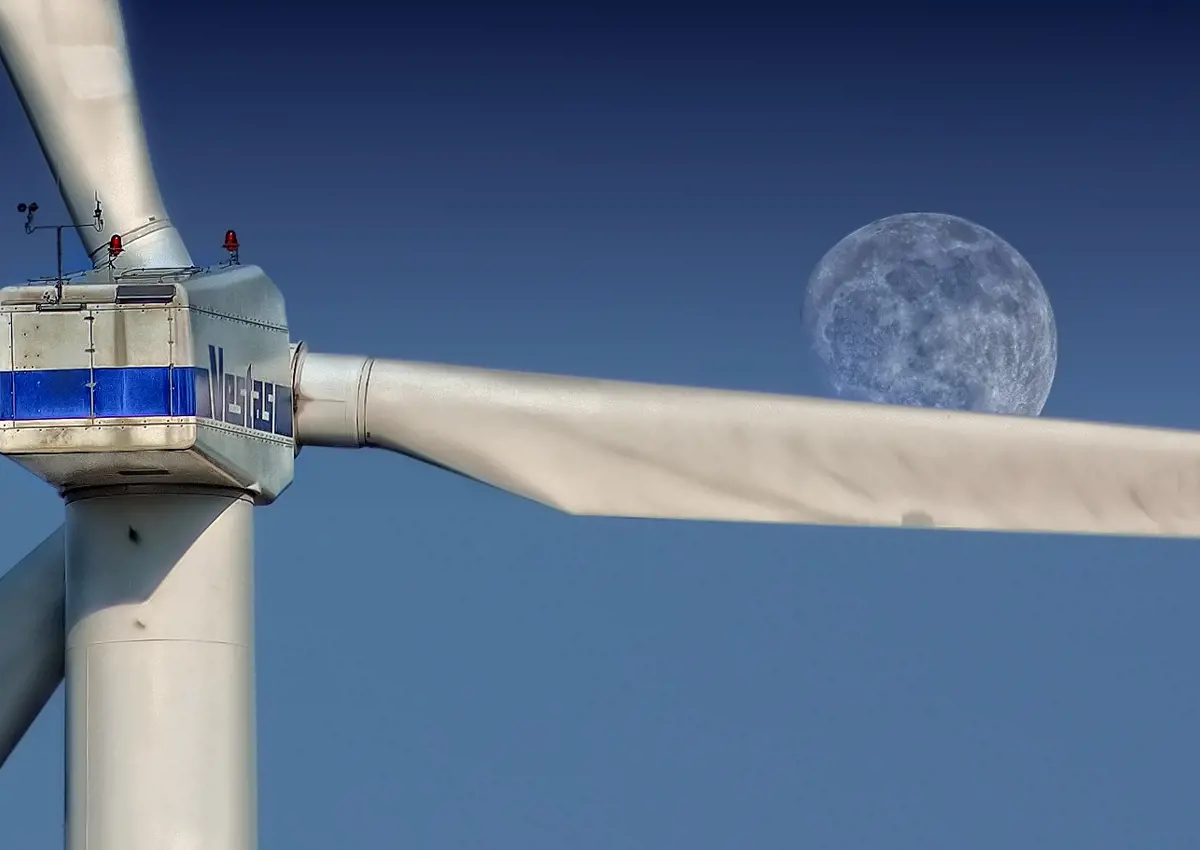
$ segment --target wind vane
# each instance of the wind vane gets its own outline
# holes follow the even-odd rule
[[[95,194],[95,206],[91,221],[85,224],[75,223],[68,224],[34,225],[35,216],[39,209],[39,205],[35,202],[17,204],[17,211],[26,215],[24,226],[26,234],[32,234],[38,231],[53,229],[56,235],[56,291],[60,301],[64,278],[62,236],[64,230],[78,230],[89,228],[101,233],[104,228],[104,221],[102,207],[99,196]],[[120,237],[115,235],[118,246]]]

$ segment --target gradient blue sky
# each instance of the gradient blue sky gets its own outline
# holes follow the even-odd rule
[[[816,392],[798,322],[804,284],[815,261],[844,234],[880,216],[917,209],[956,213],[996,230],[1026,256],[1043,279],[1059,319],[1060,369],[1045,415],[1189,427],[1199,422],[1196,255],[1200,80],[1195,19],[1178,12],[1077,18],[997,6],[930,12],[856,5],[841,18],[751,8],[463,6],[404,10],[396,4],[176,3],[125,3],[149,132],[167,203],[198,261],[218,262],[224,229],[238,229],[244,262],[260,263],[287,293],[293,335],[320,350],[792,393]],[[259,516],[258,623],[261,843],[264,848],[365,847],[796,850],[1063,847],[1154,850],[1200,844],[1198,547],[1191,543],[573,519],[386,453],[305,450],[293,489]],[[28,850],[61,846],[62,693],[0,773],[0,845]],[[14,96],[0,85],[1,203],[39,200],[48,218],[63,208]],[[56,495],[12,464],[3,464],[0,563],[14,562],[61,520]],[[0,233],[5,278],[52,272],[52,236],[25,237],[16,211]]]

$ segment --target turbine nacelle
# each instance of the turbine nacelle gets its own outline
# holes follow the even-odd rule
[[[292,481],[295,452],[291,356],[283,297],[259,267],[232,265],[219,268],[87,272],[66,281],[10,286],[0,292],[0,451],[64,492],[88,487],[136,484],[204,484],[248,490],[264,503],[274,500]]]

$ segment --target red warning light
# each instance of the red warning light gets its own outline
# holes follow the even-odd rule
[[[236,232],[233,230],[226,230],[223,246],[226,251],[232,254],[239,252],[239,243]]]
[[[117,234],[111,237],[108,244],[108,252],[110,257],[115,258],[123,252],[123,247],[121,235]]]

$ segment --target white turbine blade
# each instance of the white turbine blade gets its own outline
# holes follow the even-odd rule
[[[117,0],[0,0],[0,56],[24,105],[75,225],[91,225],[97,196],[103,205],[105,227],[102,232],[85,226],[78,231],[94,264],[106,263],[109,236],[120,233],[125,250],[115,265],[127,267],[178,267],[192,264],[179,234],[168,219],[151,164],[130,65],[121,13]]]
[[[64,677],[65,641],[64,614],[65,581],[64,566],[64,533],[61,527],[48,537],[0,579],[0,766],[6,760],[52,695]]]
[[[832,401],[808,398],[575,378],[301,352],[297,362],[297,438],[305,445],[380,447],[407,454],[570,513],[608,516],[1102,534],[1200,536],[1200,433]]]

